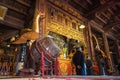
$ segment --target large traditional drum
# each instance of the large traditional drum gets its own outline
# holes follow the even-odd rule
[[[54,42],[51,38],[47,37],[43,38],[43,39],[39,41],[39,43],[44,50],[48,52],[51,57],[55,57],[59,55],[60,49]]]
[[[36,75],[38,72],[40,68],[41,74],[41,75],[48,74],[46,75],[50,74],[53,75],[53,73],[56,74],[58,74],[58,69],[57,64],[58,66],[57,60],[58,54],[59,56],[60,49],[54,42],[51,38],[47,37],[46,37],[42,39],[37,39],[36,42],[35,42],[32,44],[30,53],[32,58],[34,59],[35,63],[38,63],[39,65],[39,67],[35,68]],[[44,73],[45,72],[47,73]]]

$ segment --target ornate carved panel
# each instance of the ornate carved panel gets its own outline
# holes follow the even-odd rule
[[[67,37],[68,38],[76,39],[82,41],[84,44],[83,30],[81,30],[77,27],[81,24],[80,23],[79,19],[74,19],[76,18],[71,17],[71,15],[68,15],[63,11],[57,8],[52,6],[49,4],[46,5],[48,6],[46,18],[47,19],[46,28],[46,34],[50,31],[60,34]]]

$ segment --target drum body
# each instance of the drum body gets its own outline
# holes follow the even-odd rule
[[[47,37],[44,38],[38,42],[39,44],[39,46],[40,44],[42,48],[46,51],[47,51],[47,52],[51,57],[55,57],[59,55],[60,49],[54,42],[51,38]]]

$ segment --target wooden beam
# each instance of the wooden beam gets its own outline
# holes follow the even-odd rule
[[[4,20],[0,20],[0,23],[9,27],[17,29],[23,29],[24,27],[24,21],[21,20],[11,16],[6,15]]]
[[[113,43],[115,43],[115,48],[114,48],[116,52],[117,56],[117,59],[119,62],[120,58],[120,54],[119,45],[119,41],[117,40]]]
[[[66,0],[60,0],[62,3],[71,8],[82,15],[83,15],[83,12],[80,11],[69,4],[69,1],[71,0],[64,1]]]
[[[101,12],[103,16],[104,16],[108,19],[110,19],[110,17],[103,12]]]
[[[88,25],[88,35],[90,46],[90,52],[92,52],[88,54],[92,56],[91,57],[92,61],[96,62],[95,53],[94,49],[95,51],[94,46],[92,36],[92,30],[91,29],[92,27],[90,22],[89,21],[87,27]]]
[[[91,26],[97,30],[102,33],[104,33],[109,37],[115,40],[116,40],[116,38],[113,34],[109,32],[109,33],[103,30],[101,25],[100,25],[94,21],[92,20],[91,19],[90,24]]]
[[[120,34],[113,34],[116,38],[120,39]]]
[[[91,0],[86,0],[89,4],[93,4]]]
[[[120,26],[116,26],[118,30],[120,30]]]
[[[67,3],[71,0],[67,0],[65,2]]]
[[[106,4],[101,5],[98,7],[94,9],[85,15],[87,17],[91,16],[92,15],[96,15],[94,14],[99,13],[106,10],[107,9],[108,9],[113,6],[118,4],[119,2],[120,4],[120,2],[114,1],[116,0],[111,0],[111,1],[104,3]]]
[[[99,31],[100,32],[105,32],[100,28],[104,27],[102,26],[93,20],[91,20],[90,23],[92,26],[93,27]]]
[[[104,19],[100,17],[101,14],[96,13],[95,16],[101,21],[106,24],[107,24],[107,23]]]
[[[3,40],[1,41],[6,40],[12,37],[13,36],[14,36],[20,31],[16,30],[8,30],[8,31],[0,36],[0,40]]]
[[[119,38],[116,38],[115,34],[114,34],[110,32],[105,32],[107,36],[108,37],[112,39],[113,40],[117,40]]]
[[[32,6],[30,4],[25,2],[26,1],[20,0],[15,0],[18,2],[28,7]]]
[[[120,22],[111,22],[111,23],[103,27],[103,30],[108,32],[111,28],[117,25],[120,25]]]
[[[109,20],[108,20],[106,25],[104,25],[104,28],[114,22],[112,21],[116,19],[115,18],[120,15],[120,10],[119,10],[111,16]],[[117,21],[117,22],[118,22],[119,21]],[[115,21],[115,22],[116,22],[116,21]]]
[[[79,14],[80,18],[79,18],[71,13],[70,13],[67,11],[53,4],[53,3],[49,1],[46,3],[50,5],[56,9],[57,9],[62,12],[69,16],[70,16],[76,20],[80,21],[81,23],[81,21],[86,22],[88,22],[88,19],[80,15]],[[74,10],[76,9],[72,7],[73,11]],[[63,3],[66,5],[68,4]],[[69,4],[68,8],[70,6]],[[77,12],[79,13],[80,12],[76,11]]]
[[[111,60],[107,61],[108,64],[107,65],[109,69],[112,69],[112,66],[109,65],[112,65],[111,55],[109,54],[110,50],[109,47],[110,49],[110,47],[108,43],[107,35],[104,33],[102,34],[103,38],[104,45],[106,56]]]
[[[84,4],[77,0],[74,0],[75,3],[78,4],[84,9],[88,10],[86,6],[84,6]]]
[[[118,33],[118,30],[113,27],[112,30],[116,33]],[[115,25],[115,27],[116,27],[116,26]]]
[[[0,2],[0,5],[7,7],[7,8],[15,11],[26,16],[27,14],[27,13],[20,10],[19,9],[9,5],[4,3]]]
[[[113,15],[114,15],[114,13],[109,7],[108,11]]]

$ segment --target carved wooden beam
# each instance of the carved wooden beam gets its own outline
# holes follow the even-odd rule
[[[99,13],[106,10],[107,9],[108,9],[113,6],[115,5],[119,5],[117,4],[120,3],[120,2],[114,1],[116,0],[111,0],[111,1],[104,3],[106,4],[101,5],[98,7],[94,9],[85,15],[87,17],[89,17],[95,15],[97,13]]]

